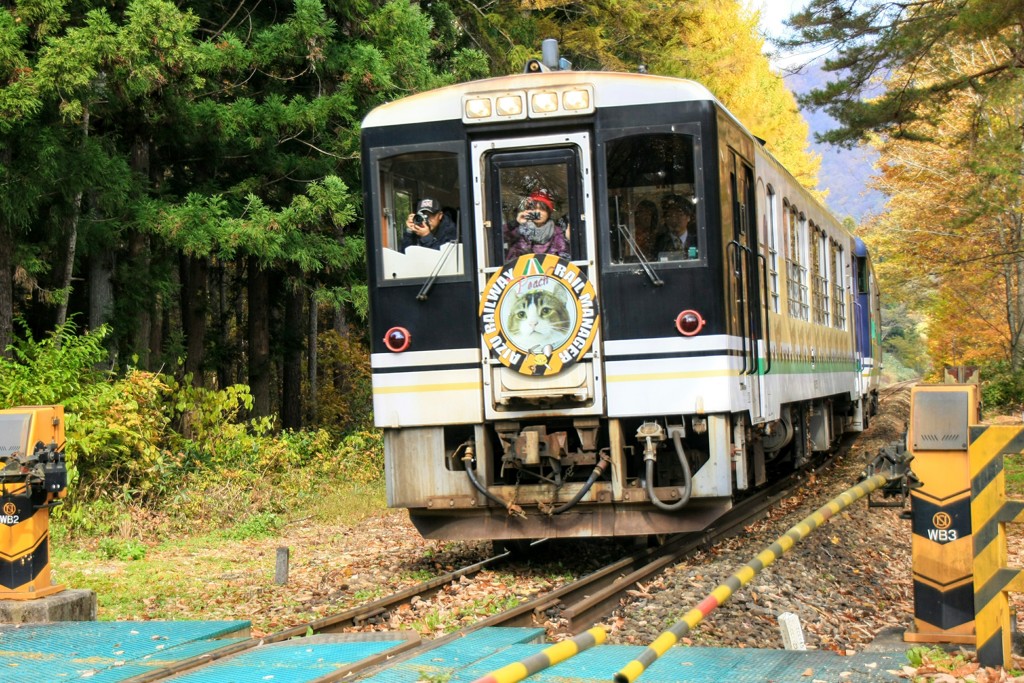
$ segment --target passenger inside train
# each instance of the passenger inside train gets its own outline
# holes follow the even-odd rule
[[[668,252],[682,252],[685,258],[696,258],[697,252],[697,238],[694,205],[688,198],[678,194],[668,194],[662,200],[662,209],[664,220],[656,241],[655,250],[661,260],[665,260]]]
[[[514,221],[509,223],[505,228],[507,249],[505,257],[506,262],[528,253],[541,254],[554,254],[566,258],[570,256],[566,228],[551,218],[555,211],[555,199],[546,189],[537,189],[524,199]]]
[[[424,198],[418,203],[416,212],[408,215],[406,222],[406,231],[403,237],[401,249],[403,254],[409,246],[419,246],[434,249],[440,249],[443,244],[457,241],[458,237],[456,225],[452,219],[443,211],[439,202],[432,198]]]

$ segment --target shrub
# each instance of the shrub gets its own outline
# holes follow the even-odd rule
[[[125,532],[135,516],[166,512],[172,525],[196,529],[215,526],[244,539],[272,532],[298,500],[314,503],[350,486],[378,497],[383,474],[382,435],[370,427],[372,402],[368,356],[358,343],[329,332],[320,337],[325,348],[321,411],[324,428],[277,434],[273,417],[245,419],[254,402],[247,386],[239,384],[219,391],[192,386],[189,378],[179,381],[167,375],[130,368],[122,378],[96,368],[107,356],[102,343],[107,328],[79,335],[70,322],[45,339],[35,340],[27,328],[12,347],[13,359],[0,358],[0,393],[5,404],[62,404],[65,408],[66,451],[69,470],[69,497],[54,513],[59,534],[132,538]],[[127,541],[106,541],[100,551],[108,556],[131,560],[145,550]]]
[[[1007,410],[1019,411],[1024,405],[1024,369],[1012,370],[1008,362],[1004,361],[998,361],[982,365],[979,369],[982,389],[983,402],[986,409]]]
[[[165,407],[171,391],[162,375],[132,369],[124,379],[95,385],[90,405],[67,416],[67,460],[75,465],[85,496],[109,495],[113,489],[120,489],[123,496],[146,501],[163,495],[172,487],[181,467],[181,454],[171,450],[170,423]]]
[[[273,513],[263,512],[249,515],[239,523],[224,532],[225,537],[234,540],[243,540],[273,536],[281,526],[283,522],[279,516]]]
[[[98,549],[100,554],[107,559],[117,559],[127,561],[135,561],[143,559],[146,554],[146,546],[137,540],[133,539],[123,539],[105,538],[100,541]]]
[[[36,341],[24,321],[19,321],[23,331],[10,347],[11,359],[0,356],[0,404],[7,406],[64,404],[65,411],[74,411],[89,404],[93,392],[108,375],[94,367],[106,359],[107,352],[102,343],[109,330],[105,326],[79,336],[73,321],[69,320],[44,339]]]
[[[343,337],[332,330],[318,335],[318,391],[314,421],[316,425],[329,431],[337,440],[353,430],[370,428],[372,424],[372,392],[369,354],[364,346],[351,337]]]

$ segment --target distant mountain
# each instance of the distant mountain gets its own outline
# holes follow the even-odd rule
[[[869,215],[881,213],[884,209],[885,196],[868,188],[868,181],[873,172],[873,165],[879,156],[871,147],[863,146],[848,150],[814,141],[813,133],[821,133],[836,127],[836,121],[821,110],[814,111],[802,109],[801,113],[808,122],[812,134],[811,149],[821,155],[822,161],[819,176],[820,188],[830,190],[826,201],[832,212],[840,219],[850,215],[858,223]],[[828,81],[831,74],[824,72],[816,63],[805,67],[798,73],[786,74],[784,78],[787,85],[794,93],[801,94],[822,86]]]

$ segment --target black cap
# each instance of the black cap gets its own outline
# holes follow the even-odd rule
[[[686,209],[686,200],[681,195],[675,194],[670,194],[663,197],[661,201],[661,206],[663,210],[667,210],[671,208],[679,208]]]
[[[424,212],[432,214],[436,213],[441,210],[440,204],[436,199],[430,198],[425,198],[420,200],[417,206],[417,213]]]

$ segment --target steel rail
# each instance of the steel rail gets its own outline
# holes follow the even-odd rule
[[[674,540],[670,550],[631,574],[620,578],[604,592],[586,596],[576,605],[563,611],[572,614],[577,619],[570,631],[578,633],[585,618],[593,618],[598,611],[608,614],[618,603],[619,596],[627,587],[660,571],[666,566],[677,562],[697,548],[733,535],[769,510],[781,499],[789,495],[803,480],[803,472],[797,472],[734,507],[720,519],[724,525],[698,534],[686,534]],[[757,557],[750,565],[727,582],[730,587],[738,575],[745,579],[738,587],[746,584],[760,569],[771,564],[777,557],[772,554],[780,544],[785,547],[779,555],[803,537],[791,538],[795,528],[805,536],[833,515],[889,481],[888,477],[878,474],[844,492],[797,525],[781,539]],[[515,683],[557,662],[547,660],[538,654],[525,660],[511,664],[487,675],[473,683]],[[844,438],[830,457],[813,470],[819,472],[831,466],[837,458],[836,453],[843,452],[855,437]],[[663,653],[655,651],[653,643],[638,659],[628,665],[623,671],[635,672],[638,660],[648,658],[656,652],[655,659]],[[677,642],[680,635],[670,642],[664,634],[656,643],[666,649]],[[633,683],[639,671],[631,678],[620,678],[616,673],[615,683]],[[759,565],[758,569],[748,576],[746,572],[753,565]],[[714,598],[721,598],[722,586],[713,593]],[[714,606],[726,600],[727,596]]]
[[[511,553],[505,552],[468,566],[446,573],[379,599],[314,621],[292,627],[261,637],[239,642],[128,679],[123,683],[152,683],[242,652],[258,646],[282,642],[312,633],[327,634],[341,632],[345,629],[357,626],[402,604],[408,603],[414,597],[430,597],[452,582],[462,577],[474,575],[483,569],[507,558]],[[388,656],[419,646],[419,641],[408,639],[405,644],[387,651]]]
[[[673,536],[663,545],[633,553],[572,582],[536,597],[502,613],[497,614],[387,659],[387,666],[403,662],[460,639],[472,632],[485,628],[503,626],[535,626],[550,609],[560,609],[559,616],[567,617],[566,632],[580,636],[590,632],[594,623],[616,609],[623,594],[638,581],[647,579],[698,550],[737,533],[757,519],[761,518],[778,502],[806,483],[806,470],[792,474],[737,504],[718,520],[719,525],[703,531]],[[357,673],[370,672],[380,663],[366,665],[362,663],[311,683],[329,683]],[[513,668],[502,671],[501,683],[511,683],[515,680],[512,674],[525,669]],[[828,468],[836,460],[835,454],[811,470],[817,473]],[[842,452],[856,437],[850,437],[842,442],[836,452]],[[539,660],[531,660],[530,667],[535,666]]]

